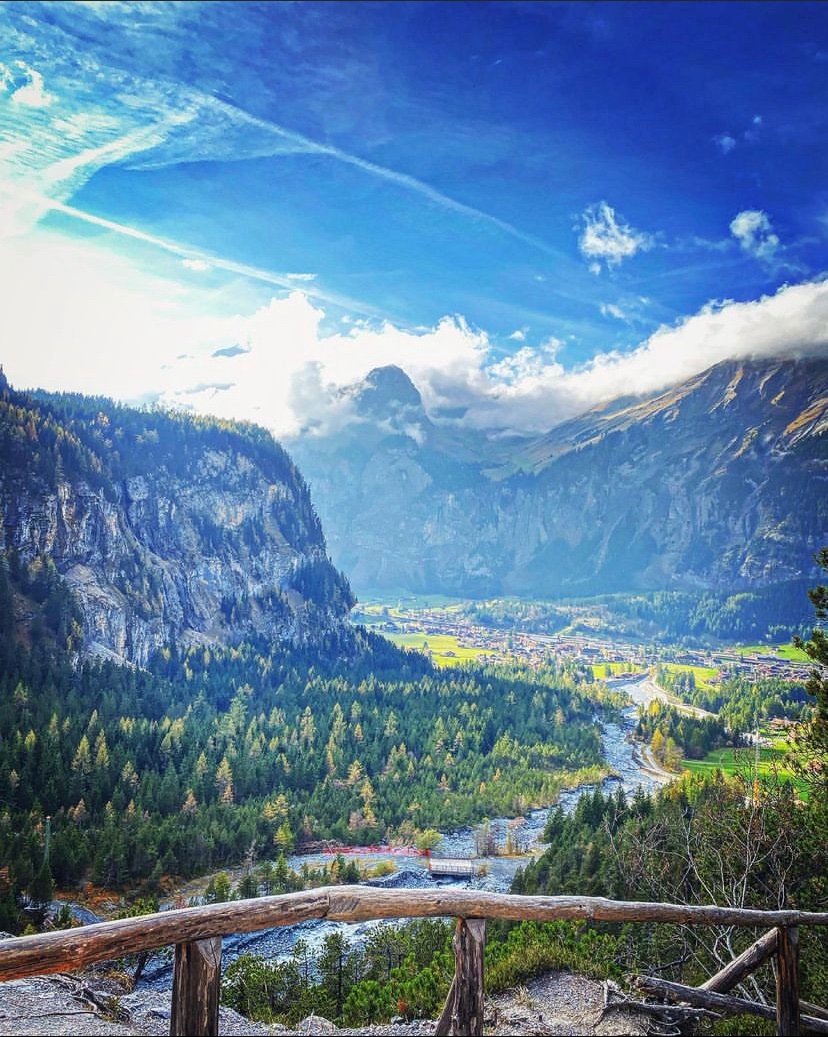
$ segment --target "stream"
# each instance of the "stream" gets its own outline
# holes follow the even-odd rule
[[[386,923],[379,920],[355,925],[315,920],[288,927],[275,928],[256,933],[226,936],[222,942],[222,963],[224,967],[241,954],[252,953],[270,959],[289,957],[298,940],[304,940],[313,952],[318,949],[328,934],[338,930],[345,931],[350,943],[362,943],[373,929]],[[419,888],[450,887],[508,891],[516,870],[527,863],[527,856],[487,858],[488,875],[466,879],[432,878],[423,859],[402,857],[379,853],[364,853],[355,858],[370,864],[383,860],[393,861],[397,869],[393,874],[363,883],[386,888]],[[613,795],[620,785],[630,797],[639,786],[646,792],[652,792],[663,784],[663,780],[642,764],[629,737],[636,724],[637,704],[624,709],[621,723],[595,720],[601,726],[604,756],[613,773],[600,784],[604,791]],[[512,839],[529,853],[537,854],[543,849],[542,836],[550,810],[555,807],[533,810],[512,827]],[[438,855],[449,857],[474,857],[476,853],[474,828],[465,828],[444,834],[438,849]],[[160,990],[170,989],[172,982],[172,961],[168,952],[156,955],[148,963],[139,987]],[[627,692],[636,703],[646,702],[657,689],[650,690],[642,681],[616,682],[613,687]],[[306,863],[313,868],[332,861],[330,854],[293,855],[287,859],[289,867],[297,871]],[[565,812],[570,814],[582,795],[593,793],[595,785],[587,785],[562,792],[559,801]],[[495,840],[502,841],[512,819],[497,818],[489,821]]]

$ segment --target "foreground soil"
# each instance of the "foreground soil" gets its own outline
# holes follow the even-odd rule
[[[169,1033],[170,995],[146,991],[128,994],[119,993],[118,983],[105,977],[60,975],[0,984],[0,1034],[48,1037],[55,1035],[141,1035],[163,1037]],[[621,1008],[607,1008],[607,988],[599,982],[569,973],[555,972],[536,978],[524,986],[487,998],[485,1033],[493,1035],[635,1035],[647,1033],[643,1019]],[[434,1034],[435,1020],[421,1020],[343,1030],[320,1016],[310,1016],[293,1029],[251,1022],[235,1012],[221,1008],[220,1033],[224,1035],[272,1035],[276,1037],[295,1035],[363,1035],[415,1037]]]

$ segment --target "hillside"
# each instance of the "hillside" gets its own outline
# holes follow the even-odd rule
[[[398,368],[379,369],[352,390],[359,419],[334,437],[304,435],[288,444],[310,484],[335,559],[359,590],[401,590],[475,597],[516,594],[549,597],[653,590],[734,591],[771,585],[806,575],[828,523],[828,448],[828,366],[823,359],[724,362],[658,396],[614,401],[535,438],[495,438],[464,427],[439,425],[429,419],[417,391]]]
[[[7,561],[15,594],[14,611],[25,637],[36,639],[45,623],[69,648],[144,665],[155,650],[174,642],[184,649],[197,644],[230,643],[256,634],[294,642],[318,642],[345,622],[352,600],[347,581],[329,562],[321,526],[300,473],[270,434],[254,426],[123,407],[101,398],[13,391],[0,375],[0,551]]]

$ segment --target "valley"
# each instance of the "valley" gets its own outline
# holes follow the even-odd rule
[[[398,599],[393,605],[387,600],[359,602],[351,612],[352,621],[373,629],[400,647],[423,652],[437,667],[453,667],[465,661],[517,659],[530,664],[575,662],[592,667],[595,678],[615,677],[627,673],[643,673],[660,662],[679,671],[703,673],[711,683],[719,683],[725,673],[740,674],[752,679],[779,677],[791,680],[806,680],[810,669],[806,655],[793,649],[790,645],[730,646],[699,648],[611,639],[573,631],[544,634],[521,630],[519,621],[509,616],[508,602],[489,604],[507,619],[501,627],[491,621],[485,625],[475,621],[479,603],[458,601],[431,605],[416,598],[407,603]],[[651,692],[675,703],[679,701],[662,688]],[[581,625],[589,625],[588,617]]]
[[[211,903],[347,882],[420,887],[459,882],[480,889],[670,899],[675,891],[648,854],[680,859],[686,817],[730,818],[723,842],[741,838],[749,785],[773,820],[747,840],[794,828],[805,853],[824,804],[809,773],[782,746],[790,728],[812,716],[809,654],[790,650],[789,638],[802,626],[801,578],[741,591],[640,590],[574,598],[476,597],[386,590],[357,603],[348,578],[332,560],[310,490],[288,455],[263,430],[57,394],[23,394],[0,382],[2,549],[0,589],[0,928],[18,933],[31,924],[73,924],[67,902],[94,913],[139,914],[195,896]],[[226,940],[226,997],[250,1015],[288,1020],[320,1007],[341,1021],[387,1017],[397,999],[435,1013],[446,996],[449,931],[444,928],[321,925]],[[613,975],[626,953],[651,954],[646,941],[627,948],[618,933],[520,927],[491,936],[496,982],[513,985],[553,965]],[[813,849],[778,868],[796,876],[794,897],[816,904]],[[171,979],[164,955],[134,963],[142,983],[165,990]],[[353,972],[332,1002],[324,977],[334,959]],[[442,867],[478,872],[465,880],[428,874],[425,851]],[[773,838],[762,854],[799,853],[798,843]],[[764,876],[750,874],[737,887],[763,897]],[[718,875],[715,867],[687,895],[697,900]],[[668,939],[657,953],[668,963],[680,950]],[[278,975],[285,997],[265,993]]]

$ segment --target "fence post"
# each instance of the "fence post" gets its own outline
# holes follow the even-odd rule
[[[777,955],[777,1004],[776,1008],[777,1018],[777,1034],[781,1037],[798,1037],[800,1029],[799,994],[799,976],[798,969],[799,949],[798,926],[787,926],[778,928]]]
[[[170,1037],[217,1037],[220,987],[221,938],[216,937],[176,945],[175,951],[170,1028]]]
[[[480,1037],[483,1033],[484,979],[485,919],[468,919],[458,918],[453,943],[456,964],[454,977],[445,1006],[435,1031],[435,1037]]]

